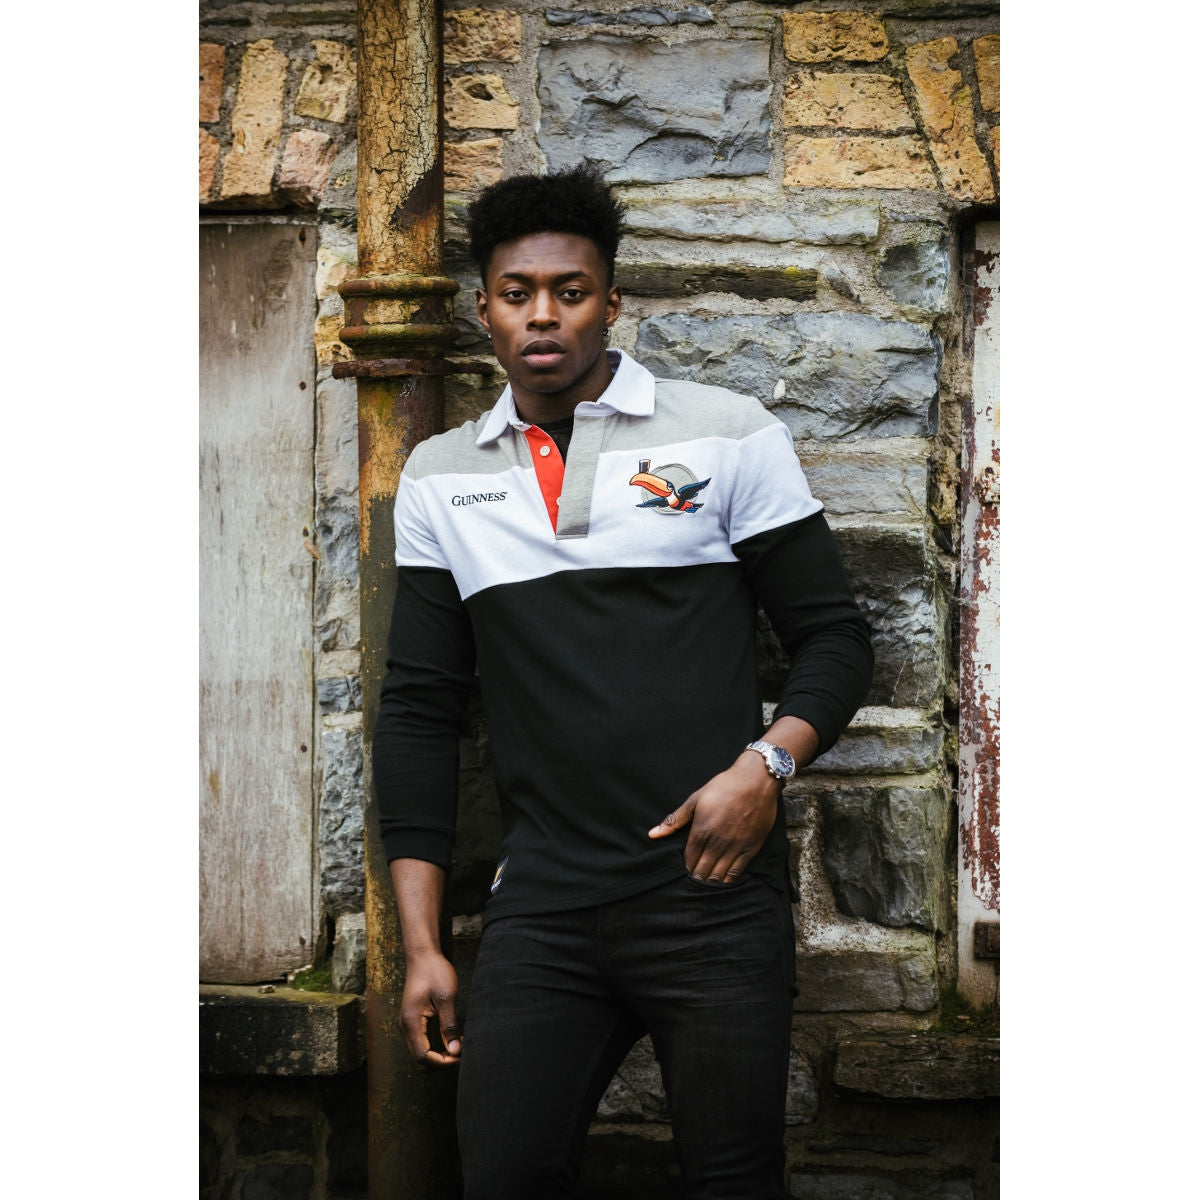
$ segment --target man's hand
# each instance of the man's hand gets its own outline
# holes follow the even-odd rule
[[[438,952],[408,958],[406,979],[401,1006],[402,1029],[410,1052],[415,1060],[422,1065],[439,1068],[456,1066],[460,1061],[462,1045],[455,1010],[458,986],[456,973],[451,963]],[[446,1052],[432,1049],[429,1034],[429,1022],[437,1016]]]
[[[781,784],[766,771],[762,757],[755,751],[743,752],[729,769],[715,776],[649,832],[651,838],[666,837],[690,823],[691,829],[684,852],[684,861],[689,872],[699,881],[731,883],[743,874],[748,864],[760,850],[775,821]]]
[[[714,777],[648,833],[651,838],[666,837],[690,823],[692,828],[683,854],[688,871],[699,881],[730,883],[740,877],[761,848],[776,819],[782,784],[766,771],[762,756],[756,751],[743,751],[730,768]],[[818,752],[819,738],[816,729],[804,719],[785,715],[776,721],[762,737],[790,752],[798,768],[810,762]]]

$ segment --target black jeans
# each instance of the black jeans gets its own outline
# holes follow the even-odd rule
[[[648,1031],[661,1067],[687,1200],[770,1200],[785,1196],[783,1134],[794,967],[794,934],[788,897],[753,875],[731,885],[703,885],[686,876],[629,899],[566,912],[497,919],[486,927],[473,981],[459,1082],[458,1123],[467,1200],[540,1200],[568,1196],[577,1177],[584,1138],[600,1098],[632,1044]]]

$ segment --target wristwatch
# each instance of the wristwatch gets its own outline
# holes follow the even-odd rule
[[[785,781],[789,779],[794,775],[796,768],[795,762],[791,754],[777,745],[764,741],[759,740],[750,742],[745,749],[756,751],[762,755],[768,771],[773,778]]]

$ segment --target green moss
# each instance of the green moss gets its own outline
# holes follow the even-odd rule
[[[937,1028],[938,1032],[969,1034],[981,1037],[998,1037],[1000,1033],[1000,1014],[998,1002],[982,1010],[973,1009],[957,989],[942,992]]]
[[[314,992],[333,992],[331,969],[328,964],[320,964],[295,974],[291,979],[289,986],[295,989]]]
[[[958,766],[959,743],[958,730],[956,726],[950,726],[946,731],[944,746],[944,759],[948,766]]]

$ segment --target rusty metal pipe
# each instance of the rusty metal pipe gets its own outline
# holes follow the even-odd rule
[[[370,772],[371,746],[395,586],[392,508],[399,472],[417,443],[444,428],[443,357],[455,338],[451,301],[458,284],[442,275],[443,205],[442,118],[442,7],[439,0],[358,0],[358,258],[361,277],[342,284],[347,323],[340,336],[357,356],[335,374],[357,377],[360,472],[360,608],[362,649],[367,935],[368,1191],[371,1200],[437,1200],[457,1195],[457,1159],[453,1115],[455,1077],[418,1071],[408,1056],[399,1021],[404,972],[396,906],[380,837]]]

